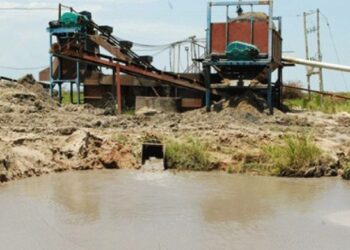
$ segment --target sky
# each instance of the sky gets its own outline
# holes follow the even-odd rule
[[[92,12],[94,21],[101,25],[109,25],[114,27],[114,34],[119,37],[139,43],[148,44],[162,44],[174,42],[195,35],[199,38],[205,38],[207,0],[72,0],[62,0],[63,4],[74,7],[77,11],[86,10]],[[49,62],[49,37],[46,31],[49,21],[57,19],[57,10],[15,10],[10,8],[55,8],[59,5],[57,1],[0,0],[0,61],[0,75],[17,78],[29,72],[37,77],[40,68],[44,68]],[[302,12],[319,9],[323,15],[328,18],[329,28],[324,17],[321,20],[322,47],[323,61],[331,63],[339,63],[350,66],[350,48],[349,43],[350,35],[348,31],[350,2],[346,0],[336,0],[332,1],[316,0],[301,1],[297,0],[274,0],[274,15],[283,17],[283,51],[289,55],[304,58],[305,51]],[[350,91],[350,73],[342,73],[325,70],[324,75],[325,89],[329,91]],[[286,68],[284,72],[284,81],[300,81],[305,85],[306,79],[306,69],[302,65],[292,68]],[[168,65],[167,55],[161,55],[154,60],[157,67],[163,68]],[[314,55],[316,47],[316,37],[310,37],[311,55]],[[339,58],[337,58],[329,30],[330,27],[334,42],[339,53]],[[315,76],[312,81],[312,89],[318,89],[318,81]],[[311,27],[317,22],[310,20]],[[224,10],[221,14],[224,18]]]

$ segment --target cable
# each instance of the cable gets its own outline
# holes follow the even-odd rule
[[[47,65],[45,66],[29,67],[25,67],[21,68],[8,66],[1,66],[0,64],[0,69],[13,70],[19,71],[24,70],[22,71],[29,70],[34,70],[43,69],[47,67]]]
[[[52,11],[50,10],[57,10],[57,8],[40,7],[7,7],[9,8],[5,7],[0,7],[0,11],[3,10],[5,11],[12,10],[29,11],[35,11],[48,10]]]
[[[164,44],[155,45],[149,44],[145,44],[133,42],[133,45],[136,47],[153,48],[160,48],[158,49],[168,48],[172,46],[184,43],[193,42],[197,43],[204,42],[205,40],[204,38],[194,39],[194,40],[191,38],[188,38],[181,40],[170,43]],[[120,40],[126,40],[120,37],[116,37]]]
[[[326,22],[326,24],[328,28],[329,33],[333,48],[334,48],[335,53],[338,65],[339,64],[341,64],[341,62],[339,54],[335,41],[333,33],[328,19],[326,15],[320,12],[322,16]],[[344,72],[341,72],[343,80],[344,83],[347,91],[349,91],[348,84],[346,80]]]

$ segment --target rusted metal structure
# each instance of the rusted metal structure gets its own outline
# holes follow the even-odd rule
[[[242,0],[240,1],[208,2],[207,39],[207,50],[206,57],[203,63],[205,82],[207,90],[206,97],[206,107],[210,109],[212,98],[211,90],[220,87],[220,92],[224,92],[227,94],[238,94],[246,89],[254,89],[253,85],[244,86],[243,81],[245,80],[258,82],[261,86],[256,90],[265,95],[272,114],[274,106],[279,106],[281,101],[280,96],[282,80],[282,71],[283,67],[282,58],[282,30],[281,17],[273,17],[273,0],[255,1],[250,1]],[[225,55],[225,51],[230,43],[235,41],[244,42],[255,46],[260,52],[257,58],[249,60],[232,60]],[[213,8],[218,8],[223,6],[226,10],[226,20],[223,22],[212,22],[212,16]],[[253,9],[258,6],[265,6],[268,10],[268,14],[261,17],[256,16]],[[224,79],[233,80],[239,82],[233,86],[229,85],[224,86],[212,84],[225,81]],[[237,16],[233,18],[229,17],[233,7],[237,7]],[[276,83],[272,81],[272,73],[278,69],[278,75]],[[244,16],[242,12],[244,8],[250,8],[251,12]]]
[[[132,49],[133,44],[127,41],[123,41],[112,35],[113,29],[107,26],[99,26],[92,20],[91,13],[85,11],[78,13],[72,8],[68,8],[68,13],[72,13],[75,23],[62,23],[62,16],[67,14],[63,14],[63,5],[59,5],[58,20],[51,22],[48,31],[50,35],[50,67],[40,73],[40,80],[49,79],[51,94],[58,85],[60,100],[62,97],[62,85],[66,82],[70,83],[71,102],[73,99],[73,88],[75,87],[78,94],[77,103],[82,103],[80,92],[84,92],[84,101],[93,104],[110,101],[115,104],[121,114],[123,106],[138,95],[180,97],[183,109],[200,108],[205,103],[209,111],[212,100],[239,94],[249,89],[265,95],[272,112],[274,106],[279,106],[283,64],[281,58],[282,53],[281,18],[273,17],[273,1],[263,0],[265,1],[243,1],[209,2],[208,7],[208,22],[205,59],[195,62],[201,64],[203,72],[195,74],[182,74],[161,71],[152,65],[150,57],[137,55]],[[245,42],[256,46],[260,52],[259,57],[250,61],[238,61],[227,58],[224,53],[228,46],[233,41]],[[229,14],[233,6],[240,7],[250,7],[252,12],[254,7],[259,5],[268,6],[268,14],[264,19],[254,18],[254,14],[247,19],[230,18]],[[212,7],[226,7],[226,22],[212,22]],[[239,84],[244,81],[253,81],[258,82],[259,86],[250,84],[246,86]],[[278,69],[277,82],[272,82],[272,73]],[[111,75],[104,74],[101,68],[106,68],[112,71]],[[235,85],[221,84],[226,81],[237,81]],[[100,54],[102,47],[109,55]]]
[[[182,91],[191,96],[188,99],[184,93],[185,104],[195,99],[201,99],[206,90],[198,76],[191,76],[180,74],[175,74],[159,70],[151,64],[147,57],[143,57],[136,54],[131,49],[133,43],[120,40],[113,36],[111,30],[106,30],[106,26],[100,26],[92,21],[91,16],[88,12],[77,13],[73,8],[69,8],[69,12],[80,16],[84,16],[85,23],[77,23],[68,27],[64,25],[59,21],[50,22],[50,27],[47,29],[50,34],[50,65],[49,69],[43,71],[40,78],[43,79],[48,76],[50,83],[52,95],[55,87],[58,86],[60,100],[62,96],[62,84],[69,81],[71,88],[71,102],[73,99],[73,86],[76,85],[78,96],[78,104],[81,104],[80,95],[83,86],[85,102],[93,103],[96,100],[106,99],[106,94],[109,94],[111,100],[117,102],[118,112],[121,113],[123,104],[122,99],[128,97],[122,94],[122,78],[126,79],[127,75],[152,81],[152,91],[157,92],[155,88],[154,83],[160,86],[171,86],[179,90],[178,93]],[[100,68],[107,68],[112,70],[112,76],[105,76]],[[62,20],[62,5],[59,5],[59,13],[58,20]],[[104,55],[100,53],[100,48],[104,49],[111,55]],[[140,87],[143,87],[141,82]]]

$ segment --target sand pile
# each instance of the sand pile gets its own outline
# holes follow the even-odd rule
[[[139,164],[131,149],[127,145],[122,145],[112,141],[108,141],[83,130],[77,130],[69,136],[65,136],[69,133],[64,133],[60,136],[53,137],[30,134],[12,140],[0,141],[0,150],[3,152],[0,157],[0,182],[5,182],[11,180],[20,179],[25,177],[38,176],[52,172],[59,172],[69,170],[87,170],[108,168],[109,169],[132,169],[139,168]]]
[[[232,98],[232,99],[228,101],[228,107],[232,107],[236,112],[241,113],[249,113],[254,115],[258,115],[263,113],[267,111],[268,107],[267,103],[266,103],[265,99],[250,91],[245,92],[242,96]]]
[[[18,83],[3,81],[0,84],[0,112],[3,113],[12,113],[12,112],[29,114],[27,113],[47,112],[56,109],[60,105],[55,101],[50,98],[47,90],[44,89],[43,86],[36,82],[32,75],[28,75],[18,80]]]
[[[265,21],[269,18],[267,14],[263,12],[244,12],[246,13],[241,13],[243,14],[235,18],[230,20],[230,21],[234,22],[245,21],[251,21],[252,17],[254,21]]]
[[[263,114],[268,114],[268,106],[266,100],[260,96],[251,91],[246,91],[243,95],[239,96],[235,96],[228,100],[224,100],[214,104],[212,108],[214,112],[220,113],[222,112],[226,114],[232,113],[241,114],[246,114],[248,113],[252,115],[259,116]]]

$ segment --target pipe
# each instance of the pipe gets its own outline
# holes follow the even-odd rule
[[[270,0],[269,3],[269,23],[268,40],[268,61],[271,62],[272,62],[273,58],[273,33],[274,29],[273,16],[273,0]]]
[[[350,72],[350,66],[341,65],[328,63],[321,62],[296,58],[283,56],[282,60],[285,62],[296,64],[313,67],[327,69],[333,70],[346,72]]]
[[[206,55],[208,58],[211,52],[211,29],[212,13],[211,14],[212,8],[212,2],[208,2],[207,9],[207,22],[206,39]]]

